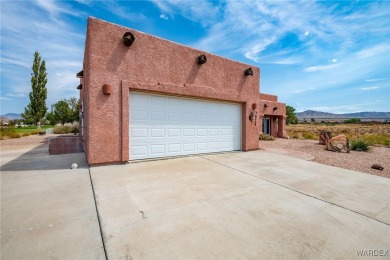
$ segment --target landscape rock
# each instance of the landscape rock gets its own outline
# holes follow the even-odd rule
[[[349,143],[349,139],[344,135],[339,135],[330,139],[327,139],[326,144],[326,150],[337,152],[344,152],[348,153],[350,152]]]
[[[330,140],[332,137],[332,133],[330,131],[322,130],[321,131],[319,137],[319,144],[322,145],[326,145],[327,140]]]
[[[373,169],[380,170],[382,171],[384,168],[379,164],[374,164],[370,167]]]

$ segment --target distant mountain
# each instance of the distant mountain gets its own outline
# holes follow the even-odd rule
[[[353,118],[368,119],[372,118],[379,119],[390,119],[390,112],[362,112],[354,113],[336,114],[324,112],[309,110],[307,110],[296,114],[299,119],[323,118],[329,119],[346,118]]]
[[[9,120],[22,119],[21,116],[21,114],[12,113],[8,113],[4,115],[0,115],[1,118],[7,118]]]

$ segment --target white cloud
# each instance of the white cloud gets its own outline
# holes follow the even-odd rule
[[[367,58],[385,53],[387,52],[388,53],[390,49],[390,44],[379,44],[374,46],[358,51],[356,54],[358,58]]]
[[[307,31],[305,31],[304,35],[307,36],[309,36],[310,33]]]
[[[379,89],[379,87],[375,86],[371,87],[365,87],[359,88],[362,90],[372,90]]]
[[[164,20],[168,20],[169,19],[167,15],[165,14],[160,14],[160,16],[159,17]]]
[[[374,82],[378,81],[389,80],[390,78],[373,78],[371,79],[367,79],[366,82]]]
[[[334,63],[336,63],[338,60],[335,58],[334,57],[331,61]]]
[[[26,95],[22,93],[18,93],[14,94],[13,93],[10,93],[6,94],[6,96],[11,97],[25,97]]]
[[[38,6],[47,11],[50,15],[55,16],[59,15],[60,14],[66,14],[74,16],[78,16],[79,14],[79,12],[75,10],[70,8],[69,6],[65,7],[60,6],[58,3],[58,2],[47,0],[36,0],[35,2]]]
[[[28,61],[20,59],[8,58],[7,58],[3,56],[1,58],[1,63],[14,65],[25,68],[30,68],[31,66],[31,65]]]
[[[12,100],[10,98],[6,97],[0,96],[0,100]]]
[[[92,0],[77,0],[75,1],[81,4],[88,5],[86,6],[91,6],[92,4]]]
[[[190,20],[201,24],[202,26],[207,27],[216,23],[218,16],[220,13],[220,9],[216,2],[213,2],[205,0],[191,1],[169,0],[162,1],[158,0],[151,0],[160,10],[164,14],[168,14],[172,18],[176,13]]]
[[[339,64],[332,64],[328,65],[321,65],[309,67],[304,69],[305,72],[315,72],[320,71],[333,69],[339,66]]]

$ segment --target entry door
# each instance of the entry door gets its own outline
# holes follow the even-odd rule
[[[209,101],[203,100],[135,92],[130,92],[129,107],[130,111],[129,130],[129,137],[130,160],[163,157],[214,152],[241,150],[241,104]]]
[[[264,135],[265,134],[269,134],[271,133],[270,124],[270,118],[263,118],[262,127]]]

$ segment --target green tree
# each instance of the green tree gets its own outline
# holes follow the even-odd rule
[[[286,108],[286,114],[287,118],[286,121],[287,125],[290,124],[296,124],[298,123],[298,119],[295,112],[295,108],[294,108],[291,106],[287,105]]]
[[[47,111],[46,103],[47,95],[47,91],[46,87],[47,81],[47,75],[46,71],[45,60],[42,60],[37,50],[34,54],[34,59],[32,69],[31,78],[31,82],[32,90],[29,95],[30,102],[25,109],[25,112],[21,114],[21,115],[24,120],[26,124],[32,123],[37,125],[40,121],[45,115]]]
[[[46,119],[49,121],[50,125],[56,125],[58,121],[55,116],[53,112],[48,112],[46,115]]]
[[[68,100],[66,100],[68,103],[72,112],[71,115],[71,122],[78,121],[79,121],[79,104],[80,100],[74,97],[73,97]]]
[[[71,123],[79,120],[79,101],[75,98],[73,96],[73,98],[61,100],[54,104],[54,110],[53,115],[55,117],[50,120],[55,121],[62,123],[62,124],[67,123]]]

